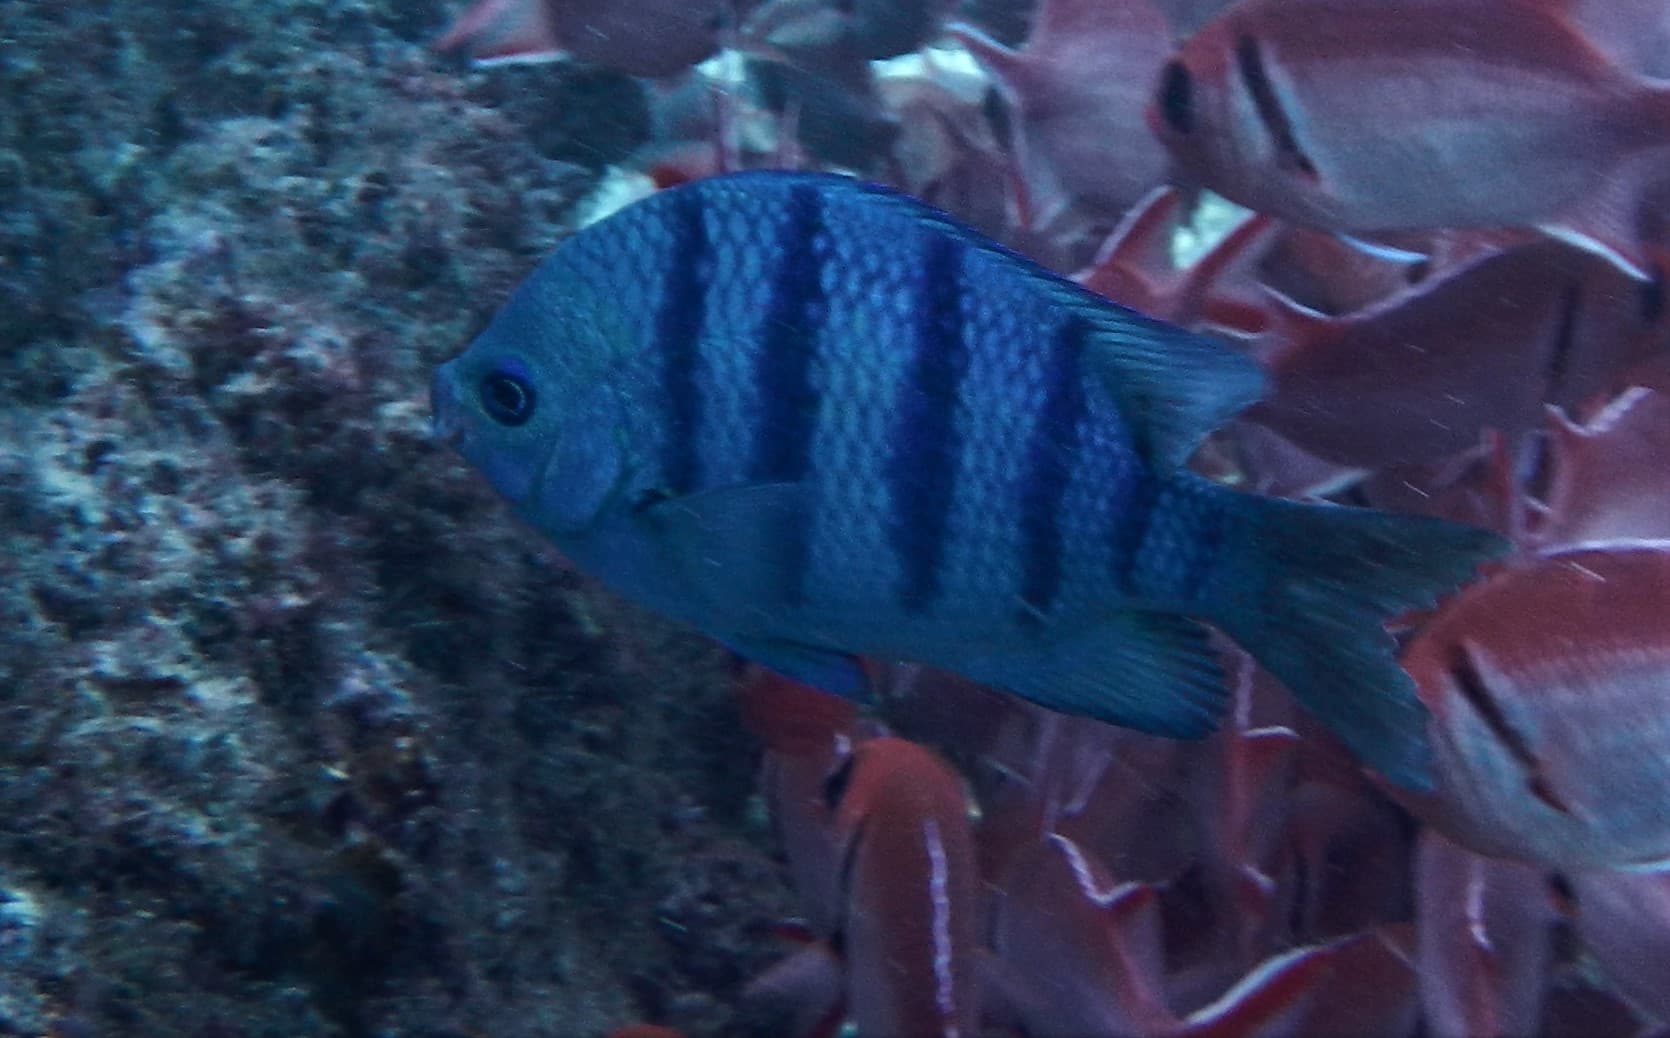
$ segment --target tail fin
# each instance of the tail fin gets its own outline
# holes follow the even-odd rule
[[[1212,620],[1244,647],[1363,760],[1396,785],[1423,790],[1431,785],[1431,751],[1426,735],[1427,711],[1416,695],[1414,683],[1396,662],[1394,640],[1384,624],[1407,610],[1425,607],[1469,578],[1480,563],[1506,553],[1510,543],[1492,532],[1433,518],[1400,516],[1363,509],[1246,497],[1238,542],[1226,544],[1226,557],[1238,560],[1226,573]]]

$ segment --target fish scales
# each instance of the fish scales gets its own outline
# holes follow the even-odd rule
[[[693,624],[769,667],[832,692],[862,693],[856,654],[930,662],[1059,709],[1166,735],[1196,738],[1211,729],[1227,695],[1203,622],[1212,623],[1246,648],[1369,763],[1395,782],[1419,788],[1430,780],[1424,711],[1395,659],[1386,621],[1457,585],[1506,544],[1489,533],[1434,520],[1259,498],[1209,483],[1181,467],[1204,434],[1256,398],[1263,380],[1254,363],[1215,343],[1107,303],[913,200],[844,177],[747,172],[666,190],[574,236],[534,273],[464,355],[435,373],[436,426],[531,523],[583,567],[638,601]]]
[[[1026,572],[1027,532],[1025,482],[1034,464],[1034,443],[1050,420],[1047,414],[1052,358],[1046,349],[1016,350],[1015,344],[1033,339],[1063,318],[1038,300],[1013,291],[987,256],[969,256],[968,281],[979,286],[965,331],[969,357],[955,416],[961,455],[957,463],[947,529],[944,601],[936,615],[952,626],[981,621],[989,637],[1000,633],[990,625],[1011,622],[1019,613]],[[1051,516],[1035,517],[1034,526],[1052,524]]]
[[[763,385],[759,376],[761,335],[774,288],[765,250],[751,247],[762,226],[781,218],[755,199],[728,194],[710,197],[694,196],[683,203],[699,214],[710,247],[705,256],[675,256],[674,265],[700,264],[709,271],[702,311],[704,318],[697,345],[699,360],[695,388],[706,420],[689,434],[704,464],[704,477],[693,485],[671,485],[676,493],[688,493],[704,486],[736,484],[748,479],[758,434],[756,416],[763,410]]]
[[[1022,533],[1020,600],[1028,616],[1047,617],[1056,602],[1062,581],[1063,539],[1062,508],[1082,436],[1080,427],[1089,415],[1082,357],[1088,332],[1081,318],[1072,315],[1060,321],[1041,356],[1045,379],[1043,404],[1028,449],[1027,469],[1020,479],[1017,509]]]
[[[702,331],[712,272],[702,256],[714,256],[700,204],[682,200],[667,217],[651,218],[649,214],[625,212],[618,235],[573,239],[573,253],[562,266],[562,286],[573,298],[565,309],[579,326],[594,321],[599,367],[616,367],[635,385],[656,388],[655,409],[623,416],[644,453],[644,470],[651,474],[658,493],[684,492],[702,479],[702,454],[695,433],[704,427],[703,412],[723,413],[727,402],[710,379],[704,379],[704,361],[694,345]],[[555,294],[557,286],[526,284],[517,291],[536,290],[541,295]],[[638,349],[637,343],[652,343],[652,349]],[[576,365],[587,363],[576,355]]]
[[[698,198],[691,197],[671,206],[668,249],[681,261],[668,263],[655,313],[654,340],[662,357],[661,387],[665,402],[668,434],[662,446],[662,483],[674,492],[700,485],[703,400],[713,397],[722,410],[727,401],[715,395],[726,379],[709,379],[705,385],[698,381],[703,359],[701,344],[707,321],[709,288],[714,282],[712,237],[708,230],[705,209]],[[721,241],[720,255],[726,253]]]
[[[914,280],[918,297],[908,383],[899,397],[893,447],[887,470],[893,522],[893,545],[903,572],[899,592],[900,603],[909,613],[928,609],[941,594],[947,532],[962,444],[956,422],[958,402],[969,365],[963,269],[965,249],[953,238],[929,235],[922,241]]]
[[[861,603],[895,602],[906,570],[895,537],[889,467],[895,436],[894,418],[909,384],[915,337],[915,291],[908,279],[911,258],[919,253],[919,242],[907,233],[894,238],[900,261],[858,246],[868,234],[832,235],[829,258],[822,271],[827,302],[817,344],[813,379],[821,397],[811,450],[813,461],[812,495],[816,503],[809,509],[811,556],[805,607],[813,623],[829,624]],[[864,229],[869,217],[833,199],[828,202],[830,224]]]

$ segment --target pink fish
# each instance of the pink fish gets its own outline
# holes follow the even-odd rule
[[[1663,78],[1670,74],[1670,7],[1661,0],[1562,0],[1577,26],[1598,46],[1626,67],[1644,75]]]
[[[1165,1001],[1163,940],[1155,888],[1144,884],[1115,882],[1102,866],[1066,837],[1055,835],[1024,848],[1000,882],[993,930],[996,996],[1008,1003],[1028,1033],[1045,1038],[1072,1038],[1093,1034],[1150,1035],[1172,1030],[1178,1022]]]
[[[977,98],[966,97],[930,66],[926,75],[888,78],[877,86],[884,105],[897,117],[897,134],[892,145],[893,181],[914,195],[996,239],[1006,239],[1015,223],[1019,207],[1017,178],[1010,158],[1001,148]]]
[[[1261,676],[1267,689],[1278,687],[1267,676],[1256,675],[1250,656],[1235,654],[1231,723],[1212,736],[1206,766],[1196,777],[1194,793],[1204,841],[1202,871],[1208,895],[1241,953],[1257,947],[1273,926],[1286,924],[1292,886],[1282,881],[1293,766],[1300,736],[1286,725],[1259,724],[1253,717],[1254,682]]]
[[[1417,920],[1420,991],[1429,1034],[1440,1036],[1487,1035],[1527,1035],[1537,1033],[1553,951],[1548,928],[1554,917],[1542,871],[1520,863],[1485,859],[1431,831],[1423,834],[1417,854]]]
[[[1431,794],[1404,798],[1422,819],[1474,850],[1563,868],[1656,866],[1670,859],[1670,621],[1670,541],[1628,541],[1537,556],[1473,585],[1442,607],[1410,644],[1402,660],[1430,711],[1437,783]]]
[[[662,77],[686,70],[716,52],[727,0],[479,0],[459,17],[434,46],[439,50],[467,49],[479,64],[551,60],[566,57],[644,77]]]
[[[1162,180],[1166,155],[1142,125],[1146,91],[1169,52],[1172,39],[1167,21],[1147,0],[1043,0],[1035,15],[1033,29],[1023,48],[1014,51],[965,26],[952,29],[996,81],[1012,115],[1013,144],[1027,193],[1032,226],[1049,227],[1076,205],[1101,216],[1117,216]]]
[[[836,813],[836,831],[844,884],[840,935],[847,976],[847,1010],[861,1038],[950,1038],[977,1034],[979,1003],[974,971],[979,929],[977,914],[980,887],[972,832],[960,779],[946,763],[922,746],[897,738],[878,738],[857,746]]]
[[[863,1038],[974,1035],[979,1005],[974,975],[979,887],[974,839],[960,778],[950,766],[924,747],[891,736],[866,737],[850,702],[760,670],[741,686],[744,718],[768,745],[762,784],[813,932],[806,948],[751,984],[745,1001],[780,1020],[796,1035],[822,1034],[845,1013]]]
[[[1379,474],[1362,484],[1367,499],[1378,508],[1436,516],[1495,530],[1511,538],[1523,552],[1541,554],[1629,539],[1670,540],[1670,468],[1660,462],[1670,448],[1670,378],[1662,389],[1653,387],[1653,365],[1647,365],[1622,381],[1642,381],[1609,400],[1602,396],[1579,411],[1589,417],[1575,422],[1559,408],[1546,407],[1538,455],[1509,449],[1501,436],[1489,430],[1479,446],[1435,464],[1404,468]],[[1540,496],[1534,496],[1515,473],[1526,470],[1535,459]]]
[[[1604,256],[1634,276],[1646,278],[1639,245],[1643,196],[1664,171],[1670,136],[1670,88],[1615,65],[1580,32],[1557,0],[1365,2],[1361,0],[1247,0],[1223,12],[1186,42],[1160,73],[1148,119],[1187,175],[1234,201],[1280,217],[1322,228],[1353,231],[1419,227],[1538,226]]]
[[[1613,987],[1643,1013],[1657,1019],[1662,1024],[1670,1024],[1670,873],[1583,872],[1571,878],[1577,901],[1577,929],[1580,937]]]
[[[745,724],[766,743],[761,768],[761,788],[803,909],[816,933],[827,936],[836,929],[840,912],[839,865],[834,829],[834,809],[825,792],[831,780],[848,762],[858,713],[851,700],[831,695],[757,668],[739,686],[739,703]]]
[[[1536,545],[1545,548],[1622,538],[1670,538],[1670,394],[1636,386],[1617,398],[1585,424],[1574,423],[1558,412],[1550,414],[1550,478],[1546,506],[1532,532]]]
[[[1087,288],[1122,305],[1171,322],[1188,326],[1209,325],[1254,336],[1264,327],[1263,298],[1247,291],[1224,292],[1221,283],[1251,281],[1240,269],[1258,257],[1275,230],[1270,218],[1254,215],[1243,219],[1187,267],[1178,270],[1169,251],[1181,217],[1182,195],[1175,187],[1156,187],[1129,209],[1101,246],[1091,264],[1073,277]]]
[[[1471,447],[1486,427],[1500,431],[1513,445],[1541,423],[1544,402],[1579,400],[1617,377],[1618,372],[1654,349],[1665,334],[1663,310],[1643,315],[1632,283],[1612,267],[1563,244],[1544,240],[1521,246],[1483,251],[1447,266],[1360,310],[1337,316],[1318,312],[1272,291],[1268,296],[1268,328],[1254,340],[1274,375],[1275,390],[1248,414],[1312,453],[1337,463],[1370,468],[1433,462]]]
[[[834,4],[821,0],[767,0],[750,20],[746,31],[772,45],[796,56],[807,52],[837,50],[847,51],[861,60],[885,59],[913,52],[933,37],[951,0],[850,0]]]
[[[1168,1006],[1167,952],[1156,888],[1147,884],[1115,882],[1103,867],[1072,841],[1057,833],[1020,854],[1001,886],[1003,894],[993,915],[993,999],[1015,1015],[1027,1034],[1045,1038],[1079,1038],[1086,1035],[1129,1035],[1156,1038],[1269,1038],[1321,1033],[1306,1020],[1309,1009],[1325,988],[1342,945],[1299,948],[1262,961],[1209,1003],[1183,1017]]]

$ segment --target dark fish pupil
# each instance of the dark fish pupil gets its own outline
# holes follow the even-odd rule
[[[1656,263],[1650,266],[1651,279],[1641,284],[1639,289],[1640,311],[1642,324],[1656,324],[1665,312],[1665,272]]]
[[[849,756],[839,765],[838,769],[826,779],[823,789],[824,804],[831,813],[836,811],[850,784],[853,770],[853,759]]]
[[[1172,129],[1181,134],[1190,134],[1193,128],[1192,89],[1192,77],[1188,70],[1181,62],[1173,61],[1167,65],[1162,75],[1160,94],[1160,107],[1164,120]]]
[[[495,421],[505,426],[518,426],[525,423],[534,413],[535,397],[532,386],[520,377],[502,372],[494,372],[485,377],[481,384],[480,393],[483,410]]]

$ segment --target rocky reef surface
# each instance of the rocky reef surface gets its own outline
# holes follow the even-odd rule
[[[0,1],[0,528],[0,1035],[522,1036],[596,1033],[623,1019],[668,1013],[706,1034],[731,1026],[730,992],[776,955],[764,924],[794,910],[752,796],[756,750],[737,722],[728,660],[715,648],[600,591],[513,523],[485,485],[428,435],[427,375],[480,327],[514,282],[571,226],[576,203],[649,131],[641,85],[620,75],[559,65],[476,73],[426,48],[451,12],[435,0],[266,0],[258,4],[54,4]]]

